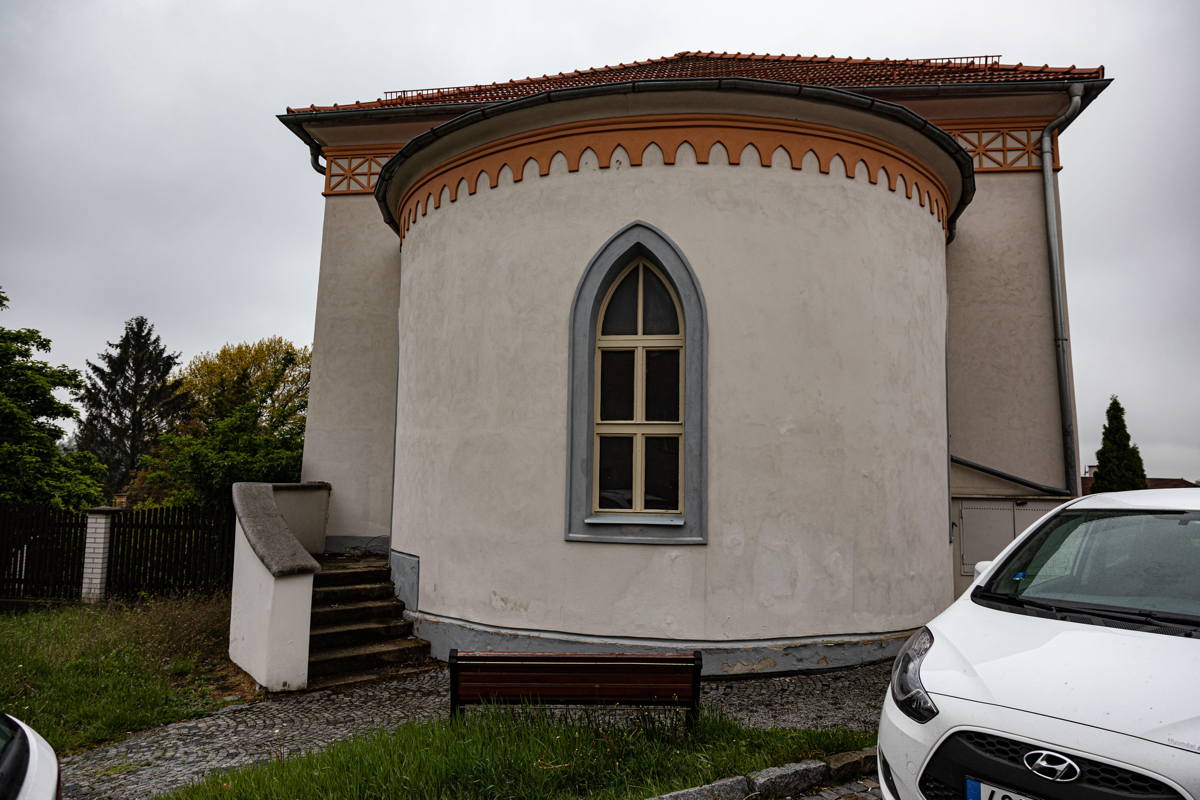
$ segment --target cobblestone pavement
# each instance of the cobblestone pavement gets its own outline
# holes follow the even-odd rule
[[[816,794],[802,796],[793,800],[880,800],[882,796],[877,782],[868,778],[843,785],[822,789]]]
[[[215,770],[241,766],[322,749],[328,744],[408,721],[448,716],[448,671],[440,668],[419,675],[342,690],[275,696],[267,700],[226,708],[212,715],[139,732],[123,740],[62,758],[64,800],[143,800],[196,781]],[[790,677],[704,683],[704,705],[721,708],[744,724],[766,727],[847,727],[872,731],[877,724],[879,704],[888,681],[888,665],[876,665],[847,671]],[[854,788],[838,787],[839,794],[820,794],[821,799],[872,797],[866,784],[850,784]]]

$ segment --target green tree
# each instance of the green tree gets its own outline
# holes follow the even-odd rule
[[[1126,425],[1125,411],[1114,394],[1107,409],[1107,422],[1103,429],[1101,448],[1096,452],[1097,468],[1092,485],[1092,492],[1121,491],[1146,488],[1146,478],[1143,464],[1138,447],[1132,444]]]
[[[265,404],[260,407],[260,425],[275,433],[297,427],[303,431],[310,374],[311,353],[308,347],[299,348],[282,337],[276,336],[251,343],[227,344],[215,353],[204,353],[192,359],[178,374],[181,389],[188,395],[191,417],[205,426],[228,416],[238,407],[251,402]]]
[[[194,358],[178,377],[192,409],[188,421],[160,438],[157,449],[143,460],[143,467],[130,488],[136,503],[152,505],[182,505],[228,502],[234,481],[290,482],[299,480],[307,405],[310,355],[307,348],[298,348],[277,336],[254,344],[229,345],[217,353]]]
[[[77,390],[83,384],[79,372],[64,366],[55,367],[34,358],[34,352],[49,352],[51,341],[33,329],[8,329],[0,326],[0,502],[49,504],[59,508],[77,509],[100,504],[105,499],[100,482],[104,468],[88,453],[66,451],[59,445],[65,433],[55,422],[77,418],[77,409],[55,397],[55,390]],[[0,310],[7,307],[9,298],[0,290]]]
[[[179,353],[168,353],[160,338],[145,317],[139,316],[126,321],[123,334],[118,341],[107,343],[109,349],[99,355],[99,363],[87,362],[88,371],[87,382],[77,396],[82,403],[85,415],[78,432],[77,443],[80,449],[95,454],[106,469],[104,488],[109,495],[124,490],[144,455],[148,454],[159,437],[179,419],[186,406],[185,398],[179,391],[178,381],[168,378],[179,360]]]

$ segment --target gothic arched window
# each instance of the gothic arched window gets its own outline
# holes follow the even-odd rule
[[[704,371],[705,323],[703,301],[691,269],[673,244],[657,230],[643,223],[634,223],[610,240],[591,262],[578,289],[572,314],[570,472],[568,478],[568,539],[652,543],[701,543],[705,542]]]

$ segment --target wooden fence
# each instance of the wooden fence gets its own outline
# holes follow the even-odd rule
[[[124,511],[113,515],[107,574],[107,596],[112,597],[135,597],[142,594],[206,593],[229,589],[232,581],[235,516],[231,506],[222,507],[162,508]]]
[[[62,511],[44,506],[13,505],[1,504],[0,509],[0,598],[16,600],[79,600],[81,592],[84,548],[86,537],[86,515],[81,512]]]
[[[146,594],[208,593],[228,590],[232,583],[235,515],[231,506],[194,508],[169,508],[122,511],[111,513],[103,596],[131,598]],[[64,512],[41,506],[0,505],[0,601],[80,600],[83,580],[88,516],[85,512]]]

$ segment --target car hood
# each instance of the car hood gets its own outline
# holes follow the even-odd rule
[[[982,607],[964,596],[929,625],[935,640],[920,670],[927,692],[998,705],[1093,726],[1200,753],[1200,692],[1195,688],[1200,669],[1200,639],[1118,629],[1030,616]]]

